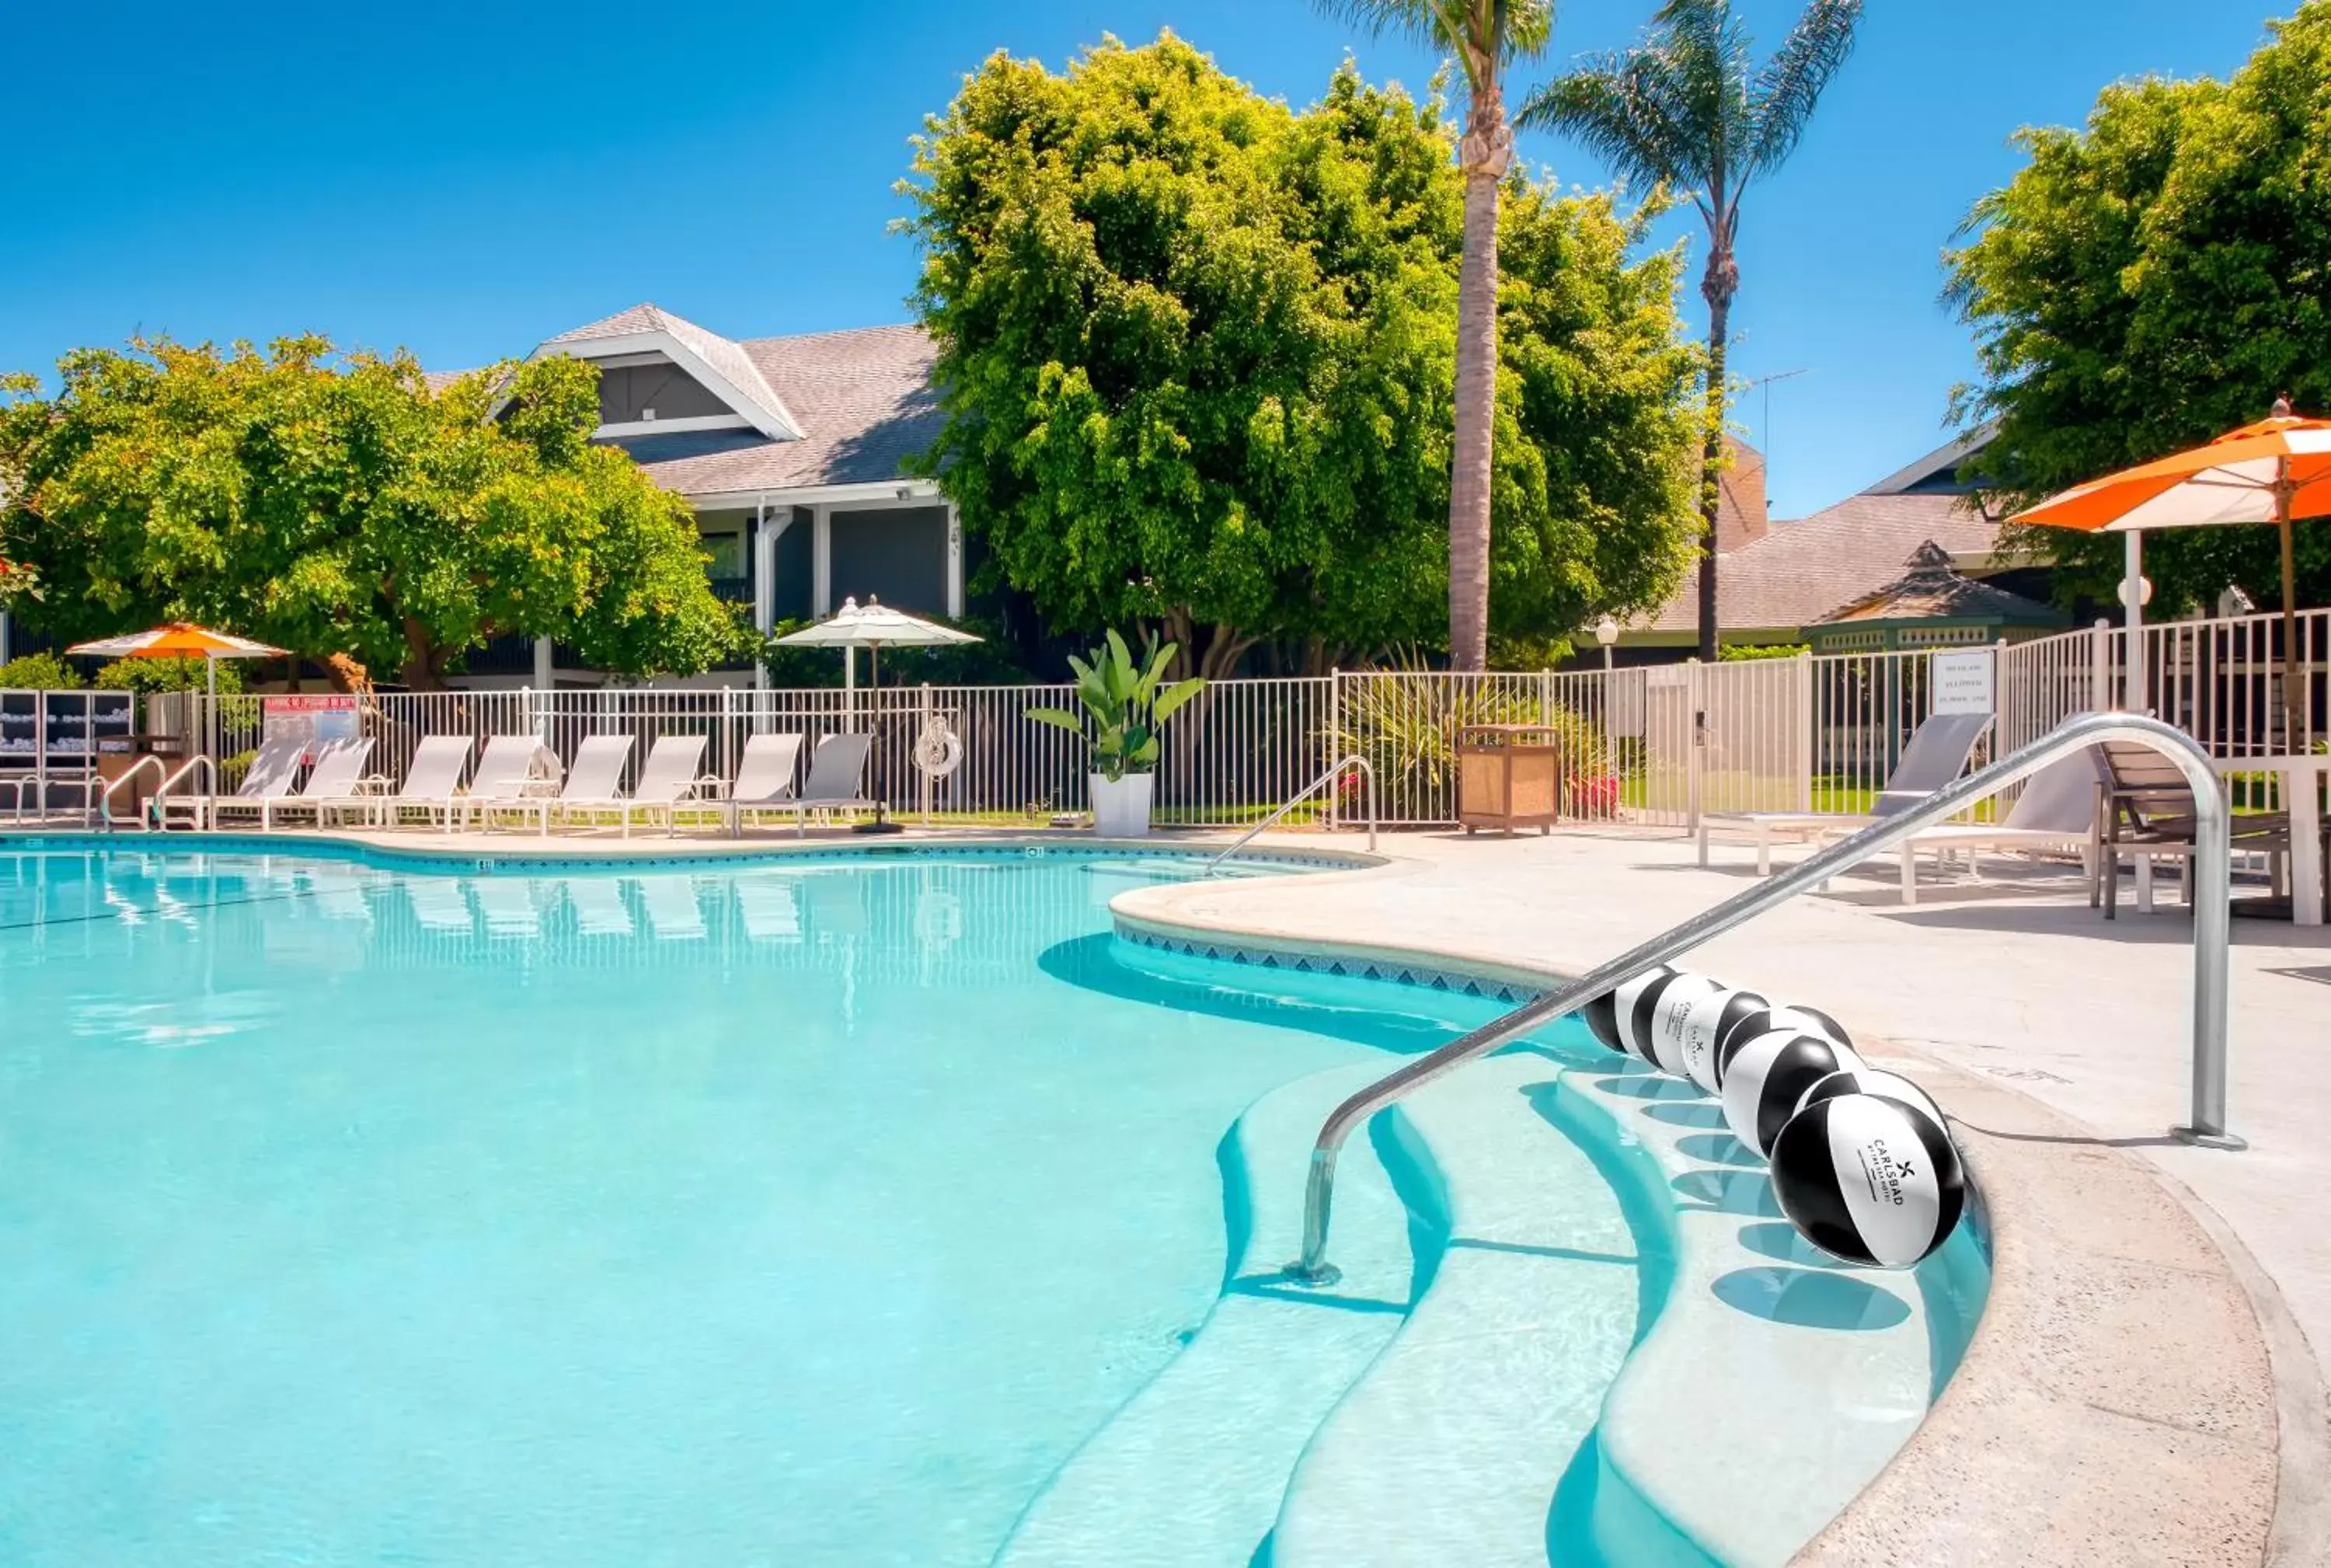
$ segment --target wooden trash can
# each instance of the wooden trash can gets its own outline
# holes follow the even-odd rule
[[[1469,835],[1482,826],[1508,831],[1536,825],[1544,834],[1559,820],[1564,774],[1560,732],[1553,726],[1524,724],[1464,726],[1458,735],[1460,822]]]

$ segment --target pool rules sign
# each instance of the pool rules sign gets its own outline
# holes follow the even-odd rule
[[[262,699],[262,734],[264,740],[298,739],[308,751],[308,760],[312,762],[314,746],[324,741],[355,738],[359,732],[357,698],[352,694],[268,696]]]
[[[1994,651],[1984,650],[1935,653],[1931,656],[1932,712],[1936,714],[1993,714],[1995,710],[1994,675]]]

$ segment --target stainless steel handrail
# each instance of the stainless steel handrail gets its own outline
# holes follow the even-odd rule
[[[1342,757],[1311,783],[1244,832],[1240,838],[1207,862],[1204,872],[1210,877],[1219,866],[1306,799],[1340,777],[1346,769],[1356,765],[1366,775],[1368,814],[1367,848],[1371,852],[1375,850],[1378,823],[1377,778],[1372,764],[1364,756],[1354,753]]]
[[[150,754],[138,759],[118,777],[108,784],[100,795],[99,813],[103,830],[109,832],[115,830],[116,821],[110,810],[110,803],[115,793],[134,779],[150,765],[159,775],[165,773],[165,765],[161,757]]]
[[[2196,808],[2193,855],[2194,969],[2190,1123],[2170,1129],[2183,1142],[2238,1150],[2247,1145],[2225,1129],[2231,879],[2229,813],[2222,783],[2210,756],[2189,735],[2158,720],[2122,713],[2080,715],[2018,751],[1749,889],[1422,1058],[1416,1059],[1346,1099],[1326,1119],[1315,1143],[1308,1180],[1302,1256],[1285,1269],[1296,1283],[1323,1287],[1339,1277],[1325,1258],[1337,1153],[1353,1129],[1403,1095],[1577,1008],[1644,969],[1670,960],[1941,822],[2073,751],[2109,740],[2148,745],[2177,765],[2192,788]]]
[[[218,775],[216,764],[207,753],[199,753],[191,756],[166,776],[157,786],[152,799],[155,808],[157,825],[166,821],[164,801],[175,784],[199,770],[206,774],[211,793],[215,795]],[[202,826],[199,810],[196,814],[196,827]]]

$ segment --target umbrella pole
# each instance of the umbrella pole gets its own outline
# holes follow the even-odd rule
[[[2283,473],[2276,487],[2277,519],[2279,538],[2282,599],[2283,664],[2283,701],[2286,721],[2285,751],[2295,754],[2301,750],[2305,740],[2304,711],[2307,705],[2307,694],[2300,670],[2296,616],[2296,584],[2293,524],[2291,514],[2293,487],[2288,479],[2288,461],[2284,459],[2278,463]]]
[[[2123,708],[2130,713],[2148,712],[2148,688],[2143,624],[2142,532],[2132,530],[2125,534],[2125,574],[2121,592],[2124,603],[2126,642]]]

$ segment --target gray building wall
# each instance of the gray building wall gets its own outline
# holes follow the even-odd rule
[[[604,369],[601,373],[598,394],[603,423],[628,423],[640,422],[650,408],[658,421],[731,414],[735,411],[674,364]]]
[[[814,515],[809,507],[796,507],[791,523],[775,542],[773,614],[779,621],[810,619],[814,612]]]
[[[830,515],[831,603],[838,608],[845,598],[854,597],[862,603],[871,596],[890,606],[928,615],[945,615],[947,609],[947,514],[945,506],[833,510]]]

